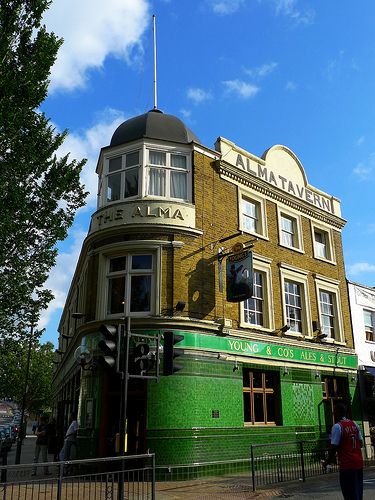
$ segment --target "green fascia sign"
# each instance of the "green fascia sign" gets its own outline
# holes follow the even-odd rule
[[[316,365],[323,365],[331,367],[337,367],[357,370],[358,366],[358,360],[356,355],[340,354],[335,346],[335,351],[329,352],[308,348],[298,348],[290,346],[280,345],[249,340],[195,333],[174,330],[175,334],[184,335],[184,339],[175,347],[182,348],[213,351],[220,352],[232,355],[243,356],[251,358],[259,358],[301,363]]]

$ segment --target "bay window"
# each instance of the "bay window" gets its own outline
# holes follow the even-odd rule
[[[174,149],[166,150],[161,150],[149,148],[144,145],[138,149],[106,158],[104,164],[104,177],[99,179],[100,199],[102,204],[120,201],[132,200],[147,197],[154,197],[175,200],[191,201],[191,155],[189,151],[181,152]]]
[[[161,151],[149,150],[148,175],[148,195],[186,200],[188,198],[187,187],[188,174],[187,163],[187,156],[182,154],[177,154]]]

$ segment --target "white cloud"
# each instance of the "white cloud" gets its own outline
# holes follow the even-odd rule
[[[357,176],[360,181],[364,181],[367,180],[372,179],[375,166],[375,153],[371,153],[373,154],[370,154],[368,159],[364,162],[359,162],[353,170],[353,173]]]
[[[189,88],[187,91],[187,97],[191,100],[196,104],[199,104],[205,101],[212,99],[212,95],[210,91],[205,91],[204,89],[198,88]]]
[[[191,116],[191,111],[184,108],[181,108],[180,111],[181,115],[185,118],[183,119],[190,120]]]
[[[297,85],[293,81],[289,81],[286,83],[286,87],[285,87],[287,91],[295,91],[297,89]]]
[[[347,270],[350,275],[355,276],[364,273],[375,273],[375,265],[365,262],[359,262],[348,266]]]
[[[275,61],[270,63],[266,63],[259,67],[250,69],[245,69],[245,72],[250,76],[254,78],[262,78],[269,75],[269,74],[273,72],[278,65]]]
[[[370,179],[372,172],[372,168],[365,167],[361,164],[359,164],[353,169],[353,173],[358,177],[358,179],[362,181]]]
[[[245,99],[252,98],[258,93],[259,89],[257,86],[245,82],[237,79],[233,80],[228,80],[222,82],[225,87],[229,93],[235,94]]]
[[[364,142],[365,141],[365,137],[363,136],[362,136],[358,138],[356,142],[357,147],[358,146],[361,146]]]
[[[45,23],[48,30],[53,31],[59,36],[64,38],[64,42],[58,53],[57,60],[52,69],[50,91],[61,89],[71,90],[75,88],[85,86],[89,69],[100,68],[109,54],[120,57],[130,64],[138,54],[142,52],[141,38],[147,27],[151,27],[151,19],[147,0],[108,0],[104,2],[100,0],[58,0],[53,2],[45,17]]]
[[[244,0],[210,0],[209,2],[214,13],[221,15],[226,15],[231,14],[237,12],[244,3]]]
[[[271,0],[275,7],[275,11],[277,15],[282,15],[291,19],[294,23],[308,25],[313,23],[315,18],[315,11],[311,8],[307,6],[301,6],[301,2],[298,0]]]

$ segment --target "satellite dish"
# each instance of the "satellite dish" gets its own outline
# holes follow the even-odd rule
[[[75,361],[83,367],[89,363],[92,359],[92,355],[91,351],[84,346],[80,346],[75,350],[74,355],[74,357]]]

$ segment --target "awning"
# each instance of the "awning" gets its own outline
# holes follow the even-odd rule
[[[366,371],[370,373],[371,375],[375,377],[375,366],[365,366]]]

